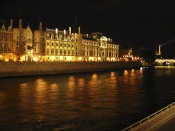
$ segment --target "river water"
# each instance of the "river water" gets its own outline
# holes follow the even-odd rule
[[[75,130],[73,131],[82,130],[92,131],[97,130],[120,130],[132,124],[157,111],[175,101],[175,69],[159,69],[139,68],[141,69],[121,70],[115,71],[97,72],[74,74],[43,76],[28,77],[0,78],[0,131],[13,130],[53,130]]]

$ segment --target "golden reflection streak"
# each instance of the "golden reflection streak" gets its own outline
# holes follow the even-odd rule
[[[74,76],[70,76],[68,79],[68,84],[67,82],[68,88],[67,94],[71,99],[74,95],[75,87],[75,80]],[[73,103],[69,102],[69,104],[73,105]]]
[[[88,87],[89,91],[88,89],[89,92],[88,92],[90,96],[94,99],[96,99],[97,98],[99,93],[100,93],[99,90],[100,86],[97,85],[99,85],[98,76],[97,74],[92,74],[90,81],[88,83]]]
[[[51,88],[52,89],[50,90],[55,92],[59,86],[56,84],[54,83],[50,85]]]
[[[129,76],[131,86],[135,87],[135,86],[138,82],[136,71],[135,69],[132,69],[130,74],[130,78]]]
[[[93,87],[91,88],[97,87],[98,83],[98,78],[97,74],[93,74],[91,77],[91,80],[89,82],[89,86],[90,88]]]
[[[50,96],[50,99],[54,100],[54,99],[59,96],[55,95],[59,93],[58,92],[59,85],[54,83],[50,85],[50,88],[51,92],[49,96]]]
[[[115,72],[110,72],[110,74],[109,85],[114,88],[116,88],[117,81],[116,80],[116,76]]]
[[[48,88],[48,83],[42,79],[40,78],[41,79],[37,79],[35,83],[36,89],[35,87],[36,92],[35,93],[35,100],[37,105],[35,111],[36,111],[38,115],[37,114],[37,119],[40,120],[46,119],[47,115],[46,115],[48,111],[47,108],[48,104],[50,100],[50,98],[48,96],[48,91],[49,93]]]
[[[38,101],[37,100],[38,104],[40,104],[44,103],[44,99],[41,98],[44,98],[46,93],[47,93],[47,82],[42,79],[37,79],[35,83],[36,87],[35,90],[36,88],[36,95],[35,96]]]
[[[140,68],[140,73],[143,73],[143,67]]]
[[[111,103],[113,102],[111,101],[113,97],[116,97],[116,95],[118,91],[116,88],[117,88],[117,82],[116,77],[116,73],[112,71],[111,73],[110,71],[109,77],[106,82],[107,82],[107,86],[106,91],[104,95],[105,95],[109,96],[105,99],[107,99],[112,102]],[[111,100],[109,100],[110,98]]]
[[[124,75],[128,75],[128,70],[124,70]]]
[[[79,78],[78,81],[78,87],[82,88],[82,86],[83,88],[85,83],[84,79],[85,78]]]
[[[130,69],[132,70],[124,70],[123,82],[124,81],[129,82],[129,83],[133,88],[137,83],[138,85],[138,80],[137,75],[138,77],[137,72],[135,69]]]
[[[21,106],[22,107],[26,107],[29,103],[29,99],[30,93],[28,88],[28,84],[27,83],[23,83],[21,84],[20,85],[20,90],[19,91],[21,103],[20,102]]]
[[[71,75],[68,79],[68,88],[72,91],[75,87],[75,78],[72,76]]]

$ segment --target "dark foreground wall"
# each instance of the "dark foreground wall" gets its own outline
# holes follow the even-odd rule
[[[134,61],[132,62],[0,62],[0,77],[22,76],[37,75],[43,75],[56,74],[75,73],[83,72],[100,71],[124,69],[140,68],[142,64],[138,61]]]

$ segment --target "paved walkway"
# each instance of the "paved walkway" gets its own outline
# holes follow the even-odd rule
[[[124,131],[132,130],[137,131],[175,131],[175,102],[173,102],[173,103],[160,110],[145,118],[126,128],[121,131]]]
[[[175,116],[169,120],[157,128],[155,131],[175,131]]]

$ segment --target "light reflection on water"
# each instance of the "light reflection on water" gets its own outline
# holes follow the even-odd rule
[[[175,75],[173,70],[149,70],[143,69],[137,70],[134,69],[130,70],[117,71],[105,72],[100,72],[64,75],[59,75],[43,77],[5,78],[0,80],[0,119],[0,130],[43,130],[115,130],[120,130],[135,122],[167,105],[174,100],[175,91],[173,87],[175,83],[174,81]]]

